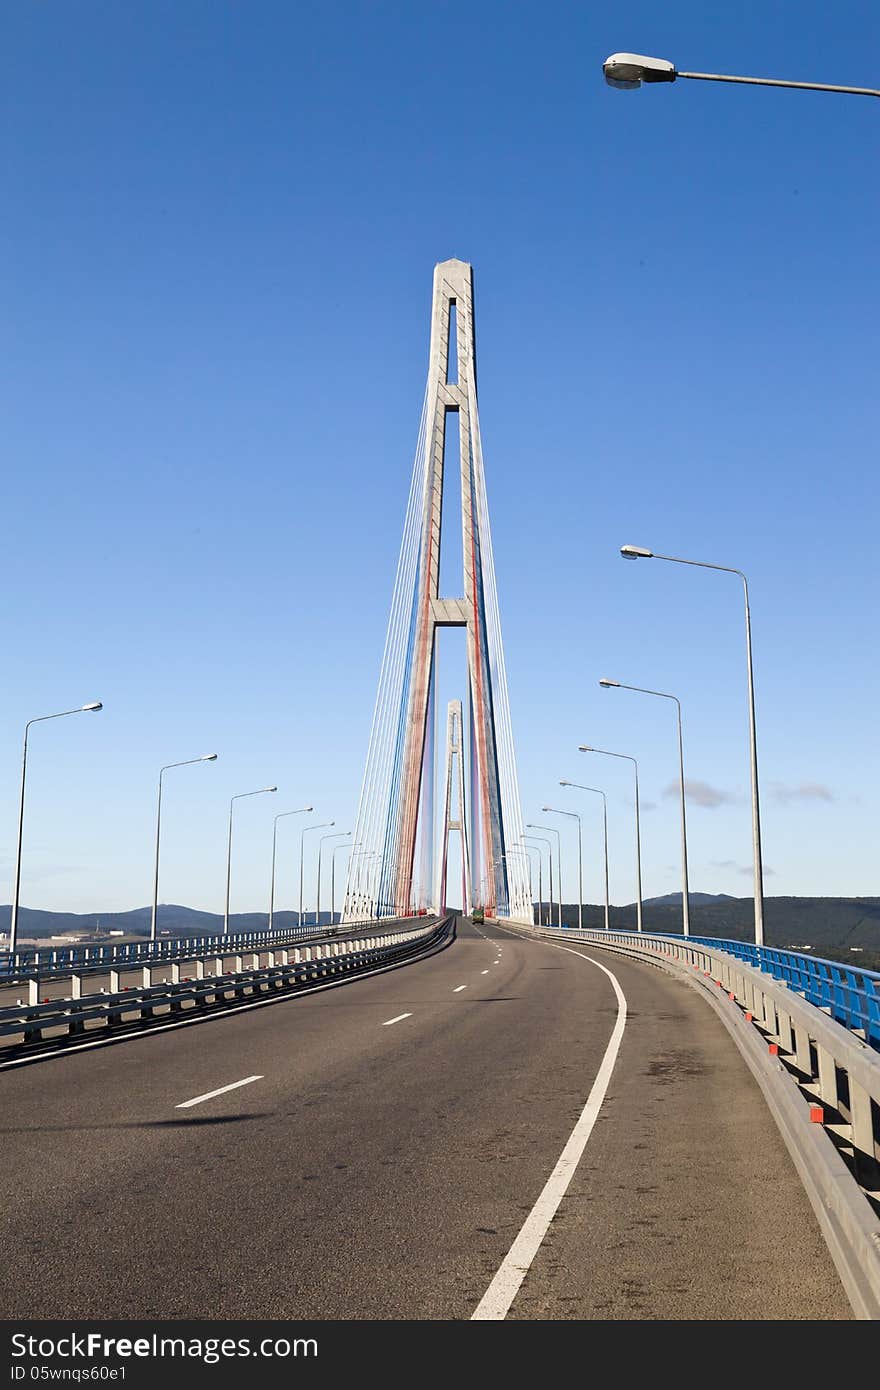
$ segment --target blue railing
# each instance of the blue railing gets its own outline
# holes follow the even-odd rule
[[[880,973],[801,953],[746,942],[690,935],[688,943],[722,950],[786,983],[791,988],[802,993],[808,1001],[821,1008],[828,1009],[834,1019],[850,1029],[861,1029],[874,1047],[880,1047]]]

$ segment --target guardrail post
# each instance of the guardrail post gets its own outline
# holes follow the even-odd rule
[[[791,1054],[801,1045],[798,1040],[799,1035],[793,1038],[792,1020],[788,1014],[780,1008],[777,1011],[778,1024],[777,1033],[781,1050],[786,1053]]]
[[[39,983],[37,979],[32,978],[28,980],[28,1005],[35,1005],[39,1003]]]
[[[75,973],[71,975],[71,993],[70,997],[75,1000],[81,999],[82,995],[82,977]]]
[[[839,1108],[839,1101],[836,1068],[833,1056],[821,1045],[817,1044],[819,1083],[820,1096],[825,1105],[836,1112]]]
[[[793,1027],[795,1043],[795,1063],[798,1069],[804,1076],[812,1078],[813,1069],[809,1035],[805,1027],[797,1021]]]
[[[776,1022],[776,1011],[775,1004],[770,994],[761,990],[761,1014],[764,1025],[772,1036],[776,1036],[777,1025]]]
[[[852,1139],[857,1158],[860,1153],[873,1160],[875,1156],[874,1134],[871,1109],[871,1097],[850,1075],[849,1082],[851,1122],[852,1130]]]

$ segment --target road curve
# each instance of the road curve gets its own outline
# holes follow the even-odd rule
[[[5,1189],[0,1228],[8,1258],[0,1271],[1,1317],[467,1319],[473,1317],[580,1121],[621,1011],[609,970],[626,1000],[626,1023],[607,1089],[579,1161],[506,1315],[518,1319],[843,1319],[852,1315],[805,1196],[762,1097],[722,1024],[694,991],[648,966],[595,951],[606,972],[581,954],[461,919],[452,944],[429,958],[385,974],[184,1028],[0,1073]]]

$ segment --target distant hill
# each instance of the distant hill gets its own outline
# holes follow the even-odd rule
[[[791,949],[809,948],[817,954],[880,971],[880,897],[847,898],[787,897],[765,897],[765,943]],[[753,899],[698,893],[690,893],[690,925],[692,934],[737,940],[752,940],[754,931]],[[681,893],[675,893],[643,902],[643,925],[646,930],[671,933],[681,932]],[[609,915],[612,927],[631,929],[636,927],[636,906],[632,904],[624,907],[612,907]],[[584,905],[584,925],[603,926],[605,909],[597,905]],[[572,926],[577,923],[577,905],[563,903],[563,921]]]
[[[739,901],[728,894],[711,894],[692,891],[689,895],[689,902],[691,906],[695,904],[712,904],[718,902],[734,902]],[[682,900],[682,894],[680,891],[644,900],[643,906],[655,906],[676,905],[680,907]]]

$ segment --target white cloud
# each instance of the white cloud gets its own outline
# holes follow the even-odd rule
[[[685,778],[685,789],[686,799],[693,804],[709,809],[715,809],[721,805],[734,802],[738,799],[732,794],[700,780]],[[664,788],[664,797],[679,797],[679,783],[675,781]]]
[[[782,804],[787,804],[797,800],[833,802],[835,798],[830,789],[823,784],[807,782],[792,786],[777,782],[771,784],[770,790],[773,799]]]

